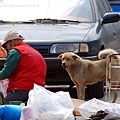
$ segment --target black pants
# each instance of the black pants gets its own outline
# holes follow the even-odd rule
[[[6,104],[9,104],[9,101],[21,101],[25,103],[27,102],[28,98],[29,90],[13,90],[9,92],[8,91],[7,97],[6,95],[5,100]]]

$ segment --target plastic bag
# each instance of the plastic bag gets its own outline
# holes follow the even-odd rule
[[[90,116],[96,114],[98,111],[103,110],[103,111],[107,110],[109,114],[102,120],[107,120],[111,119],[120,118],[120,104],[106,102],[99,100],[95,98],[92,99],[86,102],[79,106],[79,110],[81,114],[85,119],[89,119]]]
[[[29,97],[28,101],[27,106],[31,106],[32,107],[32,111],[34,116],[34,119],[43,120],[64,120],[68,118],[69,117],[74,117],[73,115],[73,111],[74,107],[73,103],[68,92],[59,91],[59,92],[54,93],[48,90],[43,87],[36,85],[34,85],[34,89],[29,92]]]
[[[9,83],[8,79],[4,79],[6,80],[0,80],[0,90],[3,94],[5,98],[7,94],[6,91],[6,90],[8,86],[8,81]]]
[[[32,108],[31,106],[24,106],[22,109],[21,115],[21,119],[19,120],[36,120],[34,117],[33,113]]]
[[[17,105],[1,105],[0,108],[0,120],[20,120],[22,107]]]

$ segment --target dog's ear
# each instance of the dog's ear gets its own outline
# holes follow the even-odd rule
[[[61,54],[57,57],[61,59],[63,55],[64,54]]]
[[[71,56],[75,59],[79,58],[79,56],[75,54],[74,54]]]

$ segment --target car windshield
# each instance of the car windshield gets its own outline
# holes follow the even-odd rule
[[[0,0],[0,20],[3,21],[26,21],[40,19],[46,19],[67,20],[83,22],[89,22],[93,21],[92,12],[90,5],[89,0]]]

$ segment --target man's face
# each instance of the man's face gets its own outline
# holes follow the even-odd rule
[[[8,41],[5,45],[5,49],[6,48],[8,52],[13,48],[15,43],[14,40],[12,40]]]

